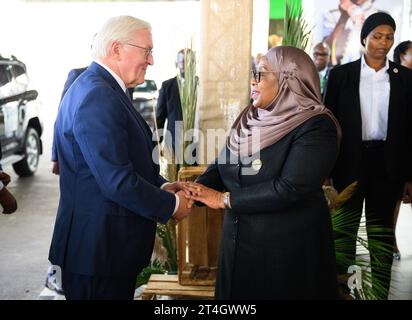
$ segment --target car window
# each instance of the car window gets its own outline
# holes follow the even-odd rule
[[[0,98],[4,98],[9,96],[13,93],[11,91],[12,89],[12,76],[10,71],[11,69],[10,65],[4,64],[0,64]]]
[[[157,90],[156,82],[153,80],[145,80],[145,82],[135,87],[134,91],[140,92],[144,92],[155,91]]]
[[[12,68],[12,72],[15,78],[16,84],[16,90],[20,91],[18,92],[20,93],[26,91],[29,83],[29,81],[25,68],[24,68],[21,66],[17,65],[13,65]]]

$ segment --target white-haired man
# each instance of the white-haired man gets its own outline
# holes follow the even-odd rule
[[[169,183],[159,175],[159,167],[152,158],[154,145],[151,139],[151,131],[143,119],[135,110],[126,92],[128,88],[143,83],[147,67],[153,64],[151,27],[147,22],[128,16],[120,16],[108,20],[94,39],[93,50],[94,61],[78,78],[63,97],[55,124],[54,139],[59,161],[60,185],[60,199],[49,256],[51,263],[62,269],[63,288],[67,299],[133,299],[136,276],[149,263],[155,236],[156,222],[165,223],[172,217],[179,222],[189,214],[191,204],[184,196],[181,183]]]

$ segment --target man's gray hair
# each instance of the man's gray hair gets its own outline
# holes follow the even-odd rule
[[[118,16],[109,19],[103,26],[100,30],[96,35],[93,42],[92,51],[92,55],[95,60],[99,60],[104,57],[108,55],[108,49],[112,41],[118,41],[122,43],[127,43],[131,41],[134,33],[136,30],[145,29],[151,31],[151,25],[147,22],[143,20],[130,16]]]

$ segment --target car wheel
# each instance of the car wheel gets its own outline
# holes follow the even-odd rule
[[[40,147],[40,141],[39,136],[36,130],[30,127],[29,127],[27,131],[26,136],[24,143],[24,151],[25,157],[20,161],[14,164],[13,165],[14,170],[18,175],[23,177],[26,176],[32,176],[37,169],[39,163]]]

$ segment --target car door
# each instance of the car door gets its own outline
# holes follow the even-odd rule
[[[17,134],[19,119],[19,107],[21,103],[22,97],[25,90],[24,86],[17,84],[14,74],[14,66],[11,64],[2,64],[0,72],[2,74],[0,86],[0,99],[1,103],[0,112],[0,136],[3,156],[13,153],[18,147]]]

